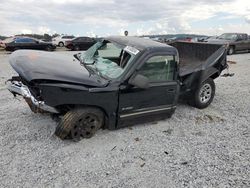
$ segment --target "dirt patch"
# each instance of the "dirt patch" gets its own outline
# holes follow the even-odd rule
[[[208,122],[209,123],[224,122],[225,120],[224,118],[214,115],[206,114],[202,116],[195,117],[195,123],[198,124],[204,123]]]
[[[228,64],[237,64],[237,62],[233,61],[227,61]]]
[[[173,131],[173,129],[167,129],[169,130],[164,130],[163,133],[169,135],[171,135]]]

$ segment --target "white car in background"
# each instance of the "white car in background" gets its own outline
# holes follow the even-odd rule
[[[5,39],[1,41],[0,42],[0,47],[5,48],[5,44],[8,43],[12,42],[15,38],[16,37],[10,37]]]
[[[74,38],[76,38],[74,36],[62,35],[64,36],[59,36],[52,39],[52,44],[57,46],[61,47],[65,46],[66,41],[70,41]]]

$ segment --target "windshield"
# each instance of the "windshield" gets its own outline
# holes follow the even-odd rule
[[[139,51],[137,49],[130,47],[127,46],[124,48],[113,43],[107,42],[108,41],[104,41],[102,42],[98,42],[95,44],[84,53],[81,53],[80,58],[82,63],[86,66],[91,69],[99,75],[104,77],[110,79],[118,78],[123,73]]]
[[[224,34],[223,34],[218,37],[219,39],[230,40],[236,40],[237,39],[237,35],[235,34],[226,33]]]

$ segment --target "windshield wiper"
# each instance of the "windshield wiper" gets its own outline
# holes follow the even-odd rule
[[[93,59],[93,63],[85,63],[81,57],[80,58],[81,53],[77,53],[79,54],[74,54],[74,56],[80,63],[80,64],[86,68],[90,74],[94,74],[98,75],[98,76],[103,78],[107,80],[109,80],[108,77],[105,76],[99,71],[98,70],[95,66],[95,68],[92,66],[90,65],[94,65],[97,61],[97,60],[98,59],[93,57],[94,61]]]
[[[90,74],[93,74],[93,69],[91,69],[86,65],[89,65],[85,63],[80,56],[82,54],[80,53],[72,55],[80,62],[80,65],[84,66],[88,71]]]

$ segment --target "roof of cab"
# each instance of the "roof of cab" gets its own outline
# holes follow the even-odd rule
[[[107,40],[111,42],[112,42],[116,43],[125,47],[126,46],[130,46],[135,48],[141,51],[144,50],[150,50],[154,49],[158,50],[162,49],[161,50],[171,51],[174,53],[178,52],[177,51],[174,47],[170,46],[169,45],[154,41],[150,39],[141,38],[137,37],[127,36],[111,36],[104,39],[106,39]]]

